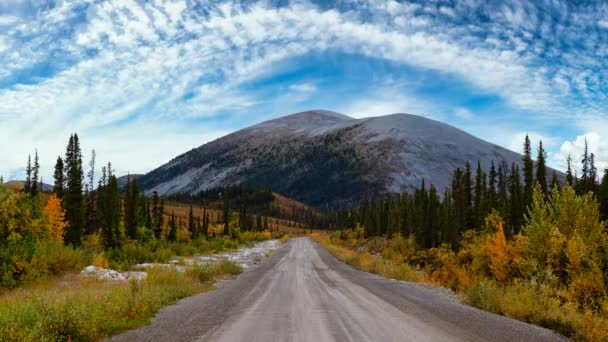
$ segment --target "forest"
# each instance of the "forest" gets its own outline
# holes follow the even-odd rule
[[[517,165],[493,164],[487,175],[478,165],[474,173],[470,164],[454,171],[451,188],[440,194],[433,186],[424,184],[412,194],[388,195],[376,200],[364,200],[360,207],[333,213],[332,228],[337,230],[329,236],[316,236],[317,240],[339,258],[355,267],[396,279],[426,282],[450,288],[462,296],[467,303],[479,308],[546,327],[578,340],[604,340],[608,334],[608,234],[606,220],[608,216],[608,169],[599,182],[593,154],[586,147],[581,159],[581,175],[573,174],[570,157],[563,181],[555,171],[548,181],[545,152],[540,142],[536,161],[532,161],[530,141],[526,136],[521,172]]]

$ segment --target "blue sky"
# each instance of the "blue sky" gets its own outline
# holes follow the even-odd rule
[[[358,118],[403,112],[427,116],[453,125],[489,141],[519,151],[524,134],[529,133],[535,142],[542,138],[552,166],[563,169],[568,153],[578,160],[586,137],[601,169],[608,166],[608,66],[608,6],[607,2],[527,1],[374,1],[284,1],[107,0],[41,1],[3,0],[0,4],[0,173],[7,179],[21,178],[27,154],[39,148],[44,177],[49,178],[57,155],[63,154],[70,132],[79,132],[86,158],[95,147],[99,164],[111,160],[118,173],[143,173],[186,151],[230,132],[264,120],[307,109],[330,109]]]

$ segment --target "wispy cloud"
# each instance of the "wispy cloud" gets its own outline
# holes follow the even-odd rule
[[[566,1],[535,2],[511,1],[498,2],[414,3],[392,1],[324,2],[322,7],[307,1],[294,1],[275,7],[272,2],[196,1],[75,0],[56,3],[32,2],[1,5],[0,28],[0,118],[4,118],[0,130],[30,150],[36,145],[54,146],[50,141],[69,131],[86,131],[94,141],[102,141],[101,129],[110,127],[117,135],[136,129],[145,121],[149,127],[164,127],[163,133],[175,138],[195,120],[262,108],[273,102],[300,106],[321,90],[317,84],[296,77],[287,88],[293,99],[287,102],[284,94],[261,98],[246,85],[295,67],[282,63],[298,57],[333,52],[383,60],[400,66],[455,79],[469,87],[473,93],[496,98],[513,110],[556,120],[586,120],[604,117],[608,109],[608,71],[604,61],[608,59],[607,17],[608,5],[600,3],[578,7]],[[455,109],[425,97],[418,92],[389,84],[378,90],[344,96],[336,106],[355,116],[401,112],[431,115],[436,118],[446,118],[445,114],[452,114],[461,119],[472,119],[474,110],[460,106]],[[140,150],[143,159],[159,163],[174,155],[152,139],[150,148]],[[1,147],[0,163],[13,169],[20,165],[23,151]],[[383,80],[396,78],[377,69],[370,78],[369,83],[388,84]],[[149,151],[164,150],[162,155]],[[118,160],[118,154],[108,156]]]

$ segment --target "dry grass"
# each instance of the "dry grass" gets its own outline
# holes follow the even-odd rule
[[[311,237],[329,251],[333,255],[340,260],[357,269],[367,272],[375,273],[388,278],[407,281],[419,281],[420,277],[408,265],[401,262],[396,262],[399,258],[393,256],[392,260],[386,259],[381,255],[374,255],[367,251],[358,252],[350,248],[342,246],[334,239],[326,235],[313,234]]]
[[[70,278],[70,282],[58,281],[53,284],[42,284],[38,286],[10,291],[0,297],[0,341],[94,341],[115,333],[147,324],[155,312],[181,298],[212,289],[211,281],[219,277],[225,278],[240,273],[242,269],[237,265],[227,261],[218,264],[200,266],[196,269],[190,269],[185,273],[174,272],[170,270],[152,269],[148,270],[148,277],[145,281],[117,282]]]

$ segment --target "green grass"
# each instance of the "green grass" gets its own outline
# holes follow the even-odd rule
[[[152,316],[161,308],[170,304],[181,298],[212,289],[211,282],[217,278],[238,274],[243,270],[237,265],[229,261],[225,261],[207,265],[195,266],[182,273],[159,269],[148,269],[148,278],[141,282],[116,283],[90,280],[83,280],[67,286],[56,284],[51,286],[27,289],[17,289],[4,294],[0,299],[0,341],[94,341],[113,334],[147,324]]]

